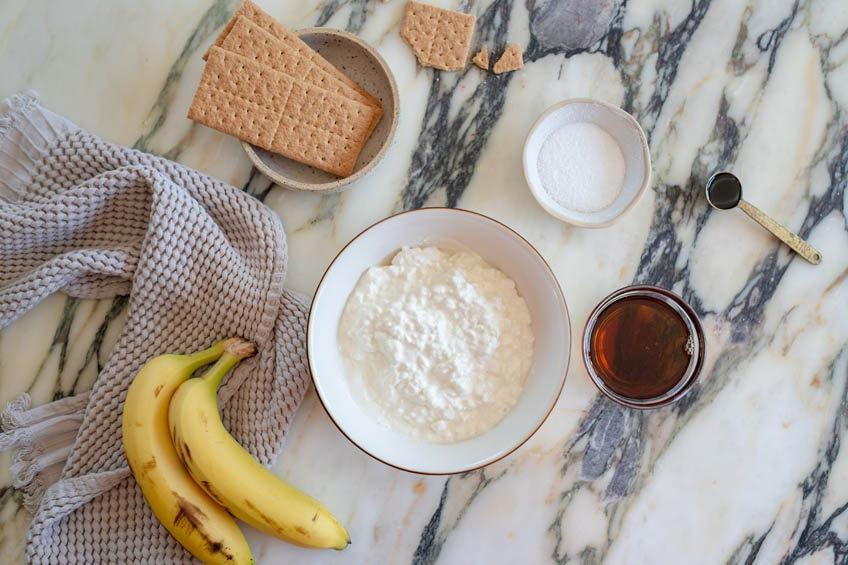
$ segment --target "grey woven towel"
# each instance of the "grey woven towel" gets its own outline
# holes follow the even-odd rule
[[[108,143],[41,107],[33,92],[8,99],[9,114],[0,119],[0,328],[9,324],[50,293],[61,290],[76,297],[100,298],[129,293],[127,320],[114,350],[89,394],[62,400],[29,410],[26,396],[11,404],[4,413],[0,449],[15,448],[14,478],[34,516],[28,532],[27,559],[34,563],[173,563],[193,560],[155,519],[128,470],[121,442],[121,406],[131,379],[148,359],[165,352],[186,353],[200,350],[227,336],[242,336],[258,344],[259,355],[239,365],[220,390],[225,425],[250,452],[267,466],[275,458],[291,419],[306,390],[308,374],[304,356],[306,301],[283,289],[286,267],[286,241],[280,219],[254,198],[234,188],[171,161]]]

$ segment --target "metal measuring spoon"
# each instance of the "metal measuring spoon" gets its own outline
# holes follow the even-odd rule
[[[804,240],[769,217],[759,209],[742,198],[742,184],[736,176],[728,172],[720,172],[712,175],[706,185],[706,197],[712,207],[722,210],[727,210],[738,206],[750,217],[772,233],[810,263],[819,264],[822,258],[821,253]]]

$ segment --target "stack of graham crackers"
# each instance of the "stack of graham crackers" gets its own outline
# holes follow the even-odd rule
[[[382,117],[382,109],[379,101],[310,48],[291,31],[250,1],[246,0],[219,35],[204,57],[207,62],[188,114],[191,119],[252,144],[342,177],[351,175],[362,147]]]

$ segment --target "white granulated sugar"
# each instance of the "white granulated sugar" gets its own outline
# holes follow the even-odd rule
[[[587,122],[574,122],[558,128],[544,140],[538,158],[537,167],[543,188],[557,203],[565,208],[580,212],[595,212],[610,206],[620,194],[625,172],[625,161],[621,150],[614,138],[597,125]]]
[[[339,341],[347,379],[354,396],[366,412],[388,428],[423,441],[446,443],[471,438],[495,426],[520,398],[532,361],[534,339],[529,312],[524,299],[518,295],[513,281],[473,252],[432,247],[405,247],[395,255],[390,265],[372,267],[365,272],[348,299],[339,324]]]

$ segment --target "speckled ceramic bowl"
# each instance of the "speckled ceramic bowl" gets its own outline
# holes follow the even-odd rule
[[[307,353],[315,390],[327,413],[342,433],[361,449],[380,461],[406,471],[429,474],[448,474],[468,471],[491,463],[511,453],[531,437],[550,414],[563,387],[570,359],[570,324],[565,300],[554,274],[539,253],[517,233],[495,220],[473,212],[444,208],[427,208],[399,214],[380,221],[358,235],[341,251],[328,268],[314,294],[307,327]],[[432,245],[471,250],[512,279],[530,311],[534,336],[533,362],[521,396],[515,406],[492,428],[478,436],[460,442],[441,444],[415,440],[381,425],[361,408],[349,387],[338,342],[339,321],[348,297],[362,275],[371,266],[383,263],[402,247]]]
[[[357,160],[353,173],[349,177],[342,178],[244,142],[242,146],[255,166],[276,183],[287,188],[313,192],[334,192],[344,190],[352,183],[366,176],[386,155],[393,141],[399,120],[399,96],[396,82],[388,65],[376,50],[358,37],[345,31],[327,28],[307,28],[297,32],[299,37],[343,73],[357,83],[380,101],[383,111],[382,119],[366,142]]]

